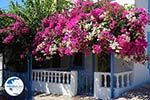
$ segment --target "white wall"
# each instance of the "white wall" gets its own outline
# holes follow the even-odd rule
[[[132,62],[127,62],[121,59],[117,59],[116,57],[115,62],[115,71],[116,73],[129,71],[133,70],[134,66]]]
[[[136,63],[135,65],[134,63],[134,85],[136,86],[145,82],[150,81],[150,77],[149,79],[150,75],[149,70],[148,71],[147,64],[144,64],[146,65]],[[135,7],[141,8],[145,8],[148,12],[148,0],[136,0],[135,5],[137,6]],[[150,32],[150,27],[148,24],[145,29],[145,34],[147,34],[147,32]]]
[[[140,64],[135,63],[134,66],[133,74],[134,72],[133,76],[134,80],[133,78],[133,85],[136,86],[137,86],[143,83],[150,81],[150,74],[148,69],[146,65]]]
[[[141,8],[145,8],[148,12],[148,0],[135,0],[136,2],[135,3],[136,7]]]

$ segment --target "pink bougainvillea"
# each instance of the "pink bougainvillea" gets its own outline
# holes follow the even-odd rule
[[[15,20],[15,22],[6,27],[5,27],[2,29],[0,29],[0,33],[2,38],[4,38],[3,41],[4,39],[3,43],[6,44],[11,44],[14,40],[15,39],[19,39],[16,37],[26,35],[28,32],[29,34],[29,29],[26,24],[22,18],[14,14],[1,14],[0,17],[4,17],[12,19],[14,22]]]
[[[25,22],[22,18],[14,14],[1,14],[0,17],[3,18],[7,18],[9,22],[10,19],[9,25],[1,29],[0,30],[0,40],[2,41],[0,41],[2,44],[0,45],[4,45],[4,48],[3,49],[7,48],[5,49],[10,50],[11,49],[15,50],[19,50],[15,52],[17,52],[17,54],[19,54],[21,59],[26,56],[26,55],[28,52],[29,48],[31,48],[31,44],[30,46],[31,42],[29,40],[29,28]],[[18,49],[15,49],[16,48]]]
[[[126,7],[122,6],[115,2],[111,3],[112,2],[101,2],[101,1],[94,3],[88,0],[86,1],[78,0],[78,1],[70,11],[66,11],[62,13],[56,13],[42,20],[42,28],[37,33],[34,41],[34,45],[35,49],[34,48],[33,52],[36,56],[37,59],[42,57],[47,58],[45,57],[50,57],[58,52],[60,56],[67,55],[71,55],[77,52],[81,52],[85,53],[90,51],[94,53],[99,54],[103,51],[104,52],[110,53],[114,53],[122,58],[124,58],[127,60],[140,60],[139,58],[144,56],[147,45],[147,44],[144,31],[146,25],[148,21],[148,15],[144,8]]]

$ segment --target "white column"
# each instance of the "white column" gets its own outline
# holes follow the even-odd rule
[[[2,86],[3,82],[3,73],[2,71],[3,67],[3,56],[4,55],[0,54],[0,86]]]
[[[75,96],[77,93],[77,89],[78,83],[77,79],[78,81],[78,72],[76,71],[71,71],[71,80],[70,84],[71,90],[70,96]]]
[[[97,97],[98,91],[101,85],[101,77],[99,72],[94,72],[94,97]]]

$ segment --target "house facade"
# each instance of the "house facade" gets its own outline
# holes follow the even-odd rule
[[[88,55],[83,55],[82,53],[78,53],[73,56],[67,57],[69,56],[63,56],[65,57],[61,58],[56,55],[49,63],[49,67],[47,67],[43,69],[33,69],[32,75],[33,83],[33,91],[44,92],[48,94],[51,93],[56,94],[60,94],[72,96],[79,95],[89,95],[99,99],[108,100],[113,97],[117,97],[124,92],[146,82],[150,82],[150,77],[149,79],[150,71],[149,73],[150,63],[148,62],[145,64],[141,64],[137,63],[129,62],[128,63],[120,59],[118,59],[114,57],[107,54],[103,53],[103,55],[95,55],[91,53]],[[146,9],[146,10],[150,12],[150,1],[148,0],[112,0],[113,2],[115,1],[121,4],[133,4],[137,7],[142,7]],[[147,25],[145,30],[145,34],[147,34],[148,43],[148,48],[147,52],[150,53],[150,26],[148,25]],[[111,68],[112,64],[113,61],[113,69]]]

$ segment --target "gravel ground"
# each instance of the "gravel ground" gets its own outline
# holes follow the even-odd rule
[[[120,98],[114,99],[117,100],[150,100],[150,84],[145,84],[141,86],[136,88],[137,89],[133,89],[127,92],[126,92],[119,97]],[[77,96],[70,98],[72,97],[59,95],[55,95],[49,94],[51,95],[41,94],[37,94],[34,98],[34,100],[97,100],[92,97],[84,96]]]
[[[150,100],[150,82],[149,84],[145,84],[139,87],[138,87],[135,89],[129,90],[131,91],[126,92],[120,96],[121,97],[117,99],[120,100]]]
[[[150,82],[149,84],[145,84],[141,86],[136,88],[137,89],[133,89],[127,92],[126,92],[119,97],[120,98],[114,99],[117,100],[150,100]],[[34,100],[96,100],[95,98],[86,96],[78,96],[72,97],[60,95],[56,95],[50,94],[49,95],[43,94],[37,94],[34,96]],[[5,96],[4,98],[3,94],[2,96],[0,91],[0,93],[0,100],[7,100]]]
[[[59,95],[48,95],[50,96],[44,95],[44,96],[41,94],[37,96],[33,99],[36,100],[97,100],[92,97],[82,96],[78,96],[72,97]]]

